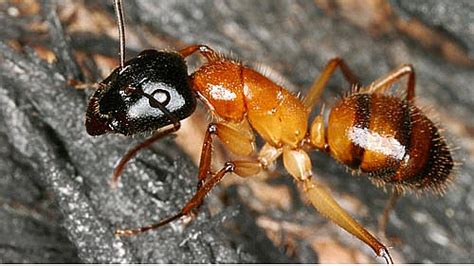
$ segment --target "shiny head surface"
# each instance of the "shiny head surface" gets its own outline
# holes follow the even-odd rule
[[[194,112],[196,105],[195,95],[190,86],[185,61],[179,53],[153,50],[145,50],[136,57],[126,62],[123,68],[119,67],[112,72],[100,85],[90,99],[86,114],[86,130],[91,135],[100,135],[110,132],[128,135],[155,130],[188,117]]]

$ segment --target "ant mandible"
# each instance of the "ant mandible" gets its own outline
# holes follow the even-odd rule
[[[254,70],[240,63],[222,56],[206,45],[193,45],[178,51],[144,50],[137,57],[125,62],[125,44],[123,12],[121,0],[116,0],[115,5],[119,29],[120,49],[120,65],[100,85],[90,99],[86,115],[86,128],[89,135],[100,135],[110,132],[128,135],[155,130],[167,127],[127,152],[114,170],[112,183],[116,183],[126,164],[140,150],[180,128],[180,120],[187,118],[195,111],[197,97],[209,108],[215,119],[207,128],[202,148],[198,174],[197,192],[178,213],[156,223],[139,228],[115,230],[117,236],[130,236],[160,227],[189,214],[202,204],[204,197],[229,173],[234,173],[242,177],[252,176],[264,171],[282,155],[284,167],[303,189],[312,205],[322,214],[369,246],[389,264],[393,261],[386,247],[353,218],[335,201],[327,188],[313,177],[312,165],[307,151],[315,149],[328,154],[341,163],[368,175],[376,185],[392,184],[393,192],[381,222],[384,227],[390,210],[401,193],[406,190],[442,192],[451,178],[453,162],[449,148],[436,127],[414,104],[415,92],[415,74],[411,65],[403,65],[366,87],[357,86],[358,80],[343,60],[338,58],[330,60],[320,76],[312,85],[306,97],[302,100]],[[331,76],[338,67],[353,88],[349,94],[337,102],[330,112],[326,127],[322,114],[318,115],[308,128],[309,114],[319,99]],[[217,136],[231,153],[253,159],[228,161],[216,174],[211,171],[213,136]],[[208,61],[188,76],[185,58],[197,52]],[[384,93],[403,77],[407,77],[406,99]],[[257,154],[254,132],[266,142]]]

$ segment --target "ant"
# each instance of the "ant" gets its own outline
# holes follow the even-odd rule
[[[378,186],[389,184],[393,186],[393,191],[380,223],[384,229],[390,211],[401,194],[406,190],[443,192],[452,177],[453,161],[450,150],[435,124],[415,105],[415,74],[412,65],[402,65],[368,86],[359,86],[358,80],[345,62],[339,58],[331,59],[302,100],[256,71],[236,61],[227,58],[205,45],[192,45],[178,51],[144,50],[135,58],[125,62],[125,31],[122,4],[121,0],[116,0],[115,4],[120,40],[120,66],[99,84],[88,105],[85,125],[89,135],[100,135],[110,132],[129,135],[162,129],[146,140],[128,151],[115,168],[112,179],[115,185],[128,161],[136,155],[138,151],[180,128],[180,121],[192,115],[199,98],[213,115],[213,122],[208,125],[202,148],[198,174],[197,192],[179,212],[154,224],[132,229],[119,229],[114,232],[118,236],[131,236],[160,227],[192,213],[202,204],[205,196],[229,173],[234,173],[242,177],[252,176],[266,170],[282,155],[285,168],[302,188],[312,205],[322,214],[369,246],[388,263],[394,263],[386,246],[349,215],[333,198],[328,188],[314,177],[308,151],[317,150],[328,154],[340,163],[367,175]],[[340,99],[331,110],[325,126],[322,112],[308,125],[309,116],[332,75],[339,68],[353,88],[348,94]],[[214,173],[211,169],[213,137],[217,137],[231,153],[251,159],[227,161],[221,169]],[[185,58],[194,54],[200,55],[207,61],[189,76]],[[407,81],[405,98],[388,95],[386,91],[406,76]],[[258,152],[255,141],[256,133],[266,142]]]

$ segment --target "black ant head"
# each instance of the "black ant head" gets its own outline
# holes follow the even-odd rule
[[[152,50],[145,50],[136,57],[126,62],[122,68],[117,68],[100,84],[100,88],[94,93],[89,102],[85,123],[87,131],[90,135],[100,135],[108,132],[119,133],[127,135],[155,130],[183,119],[191,115],[197,106],[195,96],[189,84],[186,64],[182,56],[177,53]]]

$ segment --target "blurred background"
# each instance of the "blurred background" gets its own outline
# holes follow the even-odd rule
[[[131,263],[222,263],[262,262],[382,263],[369,248],[316,213],[283,169],[272,174],[270,179],[229,177],[211,193],[193,221],[179,222],[155,231],[130,238],[113,237],[114,228],[144,225],[169,215],[178,210],[195,192],[197,165],[208,114],[202,105],[192,117],[184,121],[182,130],[140,153],[128,166],[117,189],[110,188],[109,180],[115,164],[129,147],[143,140],[146,136],[127,137],[115,135],[88,137],[83,124],[85,109],[91,90],[77,90],[68,84],[76,82],[99,82],[118,65],[118,40],[112,1],[8,1],[0,1],[0,207],[0,263],[124,262]],[[474,159],[474,1],[347,0],[281,1],[163,1],[125,1],[127,59],[147,48],[177,50],[194,43],[206,44],[261,71],[296,94],[304,94],[330,58],[343,57],[365,85],[403,63],[413,64],[417,77],[417,103],[442,128],[459,165],[454,182],[443,196],[408,194],[400,200],[391,216],[385,241],[397,263],[473,263],[474,219],[473,163]],[[373,186],[364,176],[354,176],[328,156],[314,152],[312,157],[315,176],[330,186],[338,202],[365,226],[377,235],[377,220],[388,197],[386,192]],[[322,102],[328,107],[350,87],[338,72],[323,95]],[[229,157],[219,146],[215,151],[216,168]],[[199,58],[190,58],[190,71],[200,63]]]

